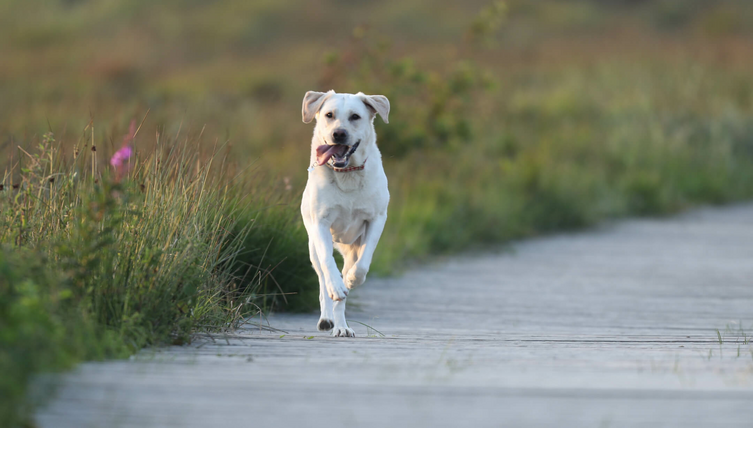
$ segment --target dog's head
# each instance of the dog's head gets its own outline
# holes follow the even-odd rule
[[[338,94],[331,90],[325,93],[310,91],[306,93],[303,100],[302,113],[304,123],[309,123],[316,117],[315,137],[322,143],[317,148],[317,164],[322,165],[330,161],[334,167],[342,168],[348,166],[351,157],[358,149],[362,142],[366,143],[374,137],[373,121],[376,114],[380,115],[387,124],[390,107],[389,100],[383,95],[367,95],[360,92],[356,94]]]

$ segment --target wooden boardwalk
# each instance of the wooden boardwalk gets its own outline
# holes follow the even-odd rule
[[[354,339],[332,338],[315,330],[318,315],[275,315],[269,324],[286,332],[259,331],[250,325],[235,337],[201,340],[192,346],[146,350],[128,361],[84,364],[61,378],[57,396],[35,416],[40,426],[348,427],[665,426],[753,426],[753,344],[747,344],[747,336],[753,335],[753,205],[698,210],[672,219],[627,221],[583,233],[562,235],[520,242],[497,254],[467,255],[413,270],[396,279],[372,279],[353,293],[348,317],[359,336]],[[355,321],[363,322],[386,334],[382,338]]]

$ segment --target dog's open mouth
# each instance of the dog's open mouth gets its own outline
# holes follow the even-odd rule
[[[346,167],[352,154],[356,151],[360,143],[360,140],[351,146],[341,145],[321,145],[316,149],[317,155],[317,165],[320,166],[330,162],[333,167],[342,168]]]

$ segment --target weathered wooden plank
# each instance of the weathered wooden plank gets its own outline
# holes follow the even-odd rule
[[[567,234],[520,242],[496,253],[466,255],[411,270],[399,278],[373,279],[353,293],[349,317],[385,333],[383,338],[358,323],[351,323],[360,338],[339,340],[315,331],[317,315],[276,315],[269,324],[286,332],[261,331],[251,323],[234,336],[203,338],[191,346],[145,350],[129,361],[84,364],[70,374],[54,379],[61,384],[57,397],[36,414],[41,426],[707,426],[753,426],[753,347],[747,340],[753,333],[753,205],[703,209],[671,219],[626,221],[583,233]]]

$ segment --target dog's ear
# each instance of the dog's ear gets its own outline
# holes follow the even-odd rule
[[[385,123],[390,123],[388,118],[390,109],[390,103],[386,96],[380,95],[367,95],[360,92],[357,95],[361,98],[368,108],[369,108],[374,112],[379,114],[382,118]]]
[[[321,92],[309,91],[304,96],[302,107],[302,119],[304,123],[309,123],[314,119],[316,114],[321,107],[324,101],[332,95],[335,92],[331,90],[326,93]]]

